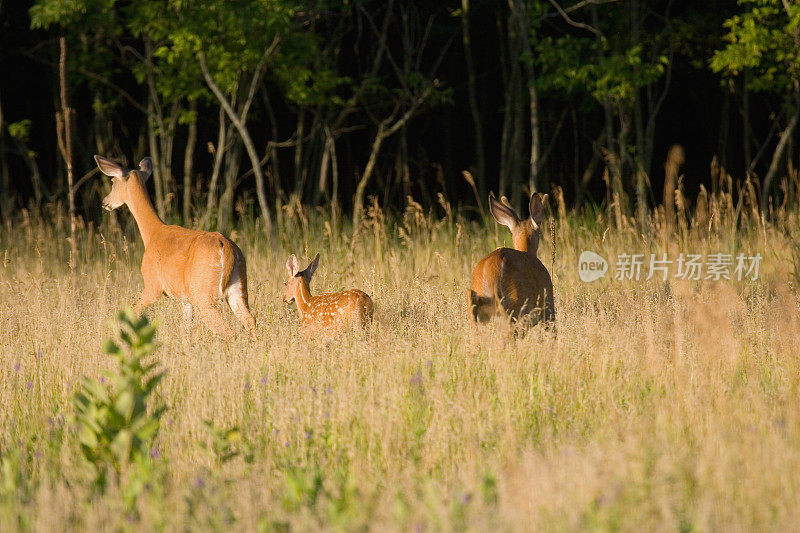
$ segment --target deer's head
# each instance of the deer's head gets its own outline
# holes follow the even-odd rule
[[[152,174],[152,161],[150,157],[146,157],[140,162],[138,171],[134,169],[128,170],[117,163],[95,154],[94,158],[100,170],[106,175],[112,177],[112,190],[102,201],[103,208],[110,211],[118,208],[123,205],[128,203],[131,198],[131,192],[133,187],[144,187],[146,182]]]
[[[491,193],[489,197],[489,210],[497,222],[508,227],[511,231],[514,248],[521,251],[527,251],[535,255],[538,251],[539,239],[539,229],[543,220],[544,202],[547,198],[547,194],[543,195],[535,192],[531,195],[529,204],[530,216],[523,220],[510,205],[504,196],[498,201]]]
[[[311,279],[319,264],[319,255],[318,253],[305,270],[299,271],[299,262],[296,256],[292,254],[287,261],[286,266],[288,277],[285,283],[285,293],[283,299],[284,303],[291,303],[294,299],[298,291],[303,280],[310,285]]]

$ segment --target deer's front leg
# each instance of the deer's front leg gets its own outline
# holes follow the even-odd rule
[[[153,286],[146,283],[141,295],[134,308],[137,313],[141,313],[143,309],[156,301],[161,294],[161,290]]]

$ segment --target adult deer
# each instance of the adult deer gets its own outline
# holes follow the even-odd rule
[[[300,271],[297,257],[293,253],[287,261],[286,266],[288,278],[285,284],[285,294],[283,299],[285,303],[296,302],[302,325],[306,330],[331,330],[340,329],[350,326],[358,326],[364,329],[372,320],[374,308],[371,298],[361,290],[353,289],[335,293],[329,293],[312,296],[310,292],[310,281],[319,264],[319,253],[315,257],[305,270]]]
[[[543,204],[547,197],[534,192],[529,200],[530,217],[523,221],[503,197],[499,203],[492,194],[489,198],[490,211],[497,222],[506,226],[511,230],[514,248],[498,248],[480,261],[474,269],[470,295],[470,315],[474,321],[487,321],[494,315],[506,315],[516,322],[525,317],[530,317],[533,324],[541,320],[548,322],[554,320],[553,286],[549,273],[537,256],[539,237],[538,231],[543,219]]]
[[[232,330],[227,326],[215,304],[218,299],[225,299],[236,317],[254,337],[255,322],[249,310],[245,258],[238,246],[220,233],[193,230],[166,224],[159,218],[150,201],[145,186],[152,173],[152,161],[148,156],[140,162],[138,170],[129,170],[108,159],[95,155],[95,160],[100,170],[112,179],[112,190],[102,201],[103,207],[110,211],[127,204],[137,224],[145,247],[141,268],[145,288],[135,306],[137,313],[155,301],[162,293],[184,301],[184,317],[191,318],[192,306],[196,308],[201,318],[210,329],[227,338],[234,336]]]

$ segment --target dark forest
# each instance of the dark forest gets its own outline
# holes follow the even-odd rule
[[[386,209],[402,209],[408,196],[434,207],[438,193],[464,208],[474,209],[490,190],[507,196],[517,207],[530,189],[548,192],[559,186],[567,205],[601,204],[617,193],[630,211],[659,205],[665,192],[665,160],[673,145],[686,197],[714,187],[711,166],[758,184],[762,205],[782,201],[781,180],[794,180],[800,144],[793,142],[800,105],[797,7],[778,0],[707,1],[667,0],[472,0],[429,2],[349,0],[307,1],[276,0],[188,1],[41,0],[33,3],[0,1],[0,204],[4,218],[31,204],[68,203],[67,157],[71,162],[76,214],[88,219],[100,218],[100,199],[109,185],[96,173],[92,157],[97,153],[133,165],[149,154],[156,168],[150,194],[164,220],[224,229],[231,225],[238,205],[268,222],[280,206],[293,201],[358,213],[371,195]]]

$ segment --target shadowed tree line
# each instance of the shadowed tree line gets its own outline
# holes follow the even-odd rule
[[[72,190],[77,214],[97,218],[100,198],[110,185],[95,173],[92,157],[96,152],[132,165],[148,154],[155,165],[151,192],[157,212],[166,221],[227,230],[237,208],[257,214],[268,232],[280,206],[297,201],[359,216],[368,195],[375,195],[379,204],[400,209],[410,195],[431,206],[440,192],[452,201],[479,208],[489,189],[505,195],[518,208],[531,190],[561,188],[568,203],[617,202],[627,213],[644,217],[656,203],[668,203],[677,179],[690,195],[713,185],[709,164],[758,185],[763,209],[772,201],[783,202],[798,189],[796,127],[800,112],[800,7],[789,0],[755,0],[692,2],[673,0],[458,0],[419,2],[403,0],[228,0],[190,1],[40,0],[26,5],[0,0],[0,207],[5,218],[24,205],[67,201]],[[664,170],[668,152],[675,143],[684,149]]]

